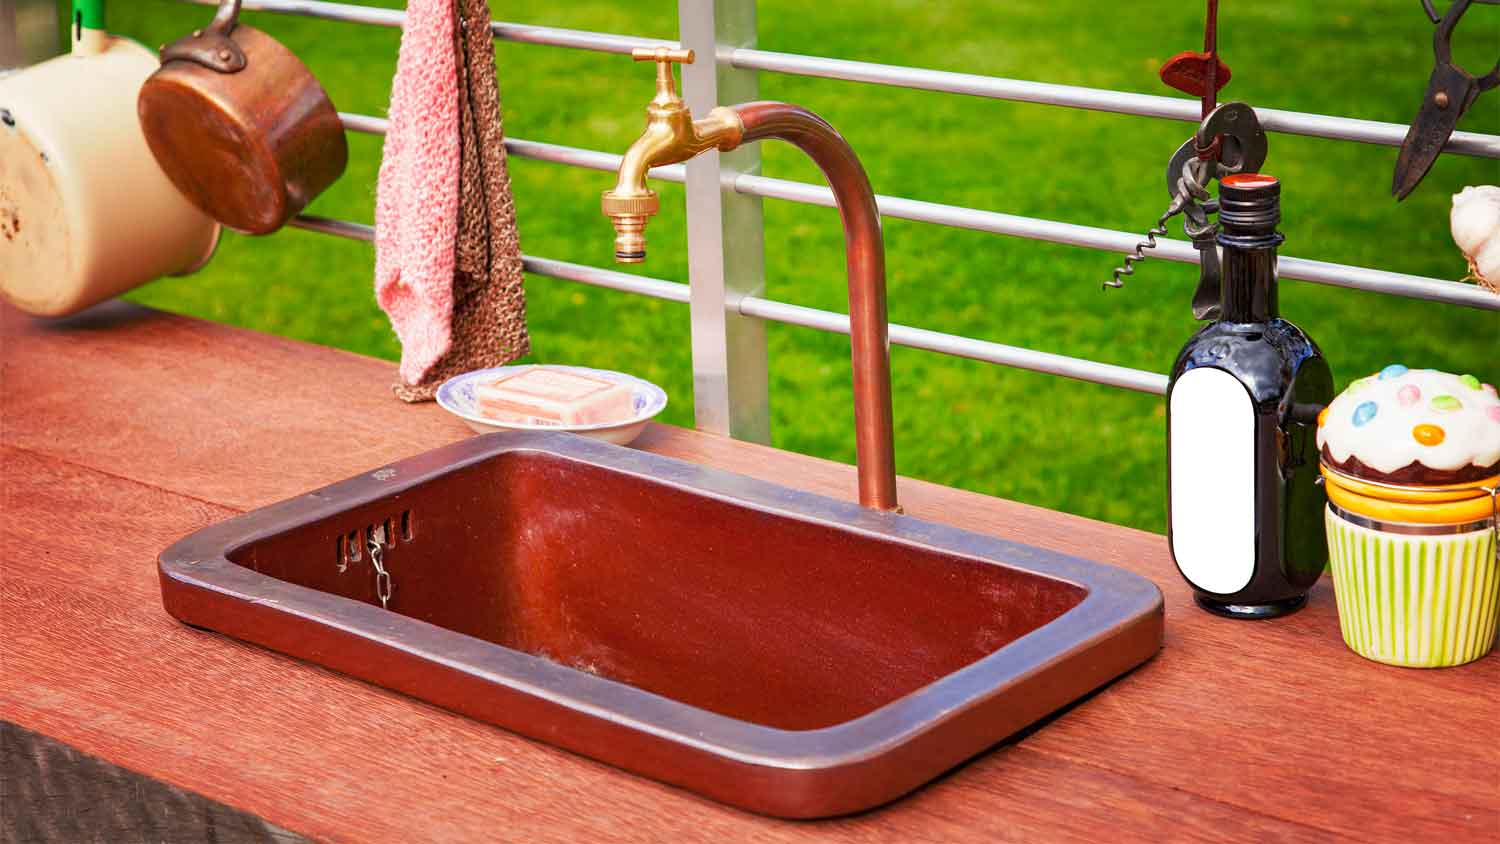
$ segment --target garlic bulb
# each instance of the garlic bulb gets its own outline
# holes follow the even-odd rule
[[[1451,231],[1455,242],[1468,260],[1471,277],[1476,277],[1481,284],[1492,291],[1500,294],[1500,186],[1468,186],[1453,197],[1450,217]]]

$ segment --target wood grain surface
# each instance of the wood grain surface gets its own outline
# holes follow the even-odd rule
[[[1317,586],[1305,611],[1280,621],[1239,623],[1196,610],[1159,536],[902,478],[901,499],[915,516],[1116,564],[1152,578],[1167,596],[1167,643],[1157,659],[897,803],[850,819],[797,823],[751,816],[298,661],[178,624],[161,610],[153,558],[170,541],[211,522],[466,436],[468,430],[433,405],[407,406],[390,396],[394,364],[113,302],[66,321],[45,322],[0,310],[0,718],[317,839],[335,841],[740,841],[843,840],[876,841],[1215,839],[1500,840],[1500,656],[1440,672],[1390,668],[1360,659],[1341,643],[1329,583]],[[636,446],[851,501],[855,490],[852,467],[664,426],[652,426]]]

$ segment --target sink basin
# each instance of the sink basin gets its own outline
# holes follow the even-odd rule
[[[896,798],[1143,662],[1161,646],[1163,599],[1152,582],[1114,567],[813,495],[656,455],[557,433],[500,433],[465,440],[200,530],[163,551],[158,564],[165,608],[183,622],[259,644],[748,810],[786,817],[818,817],[862,810]],[[391,586],[386,609],[378,598],[372,537]]]

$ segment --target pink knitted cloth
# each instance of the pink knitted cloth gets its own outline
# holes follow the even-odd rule
[[[388,316],[402,346],[400,373],[404,381],[415,384],[450,347],[460,174],[459,80],[456,73],[454,0],[409,0],[392,90],[388,127],[379,175],[375,219],[375,284],[377,301]]]

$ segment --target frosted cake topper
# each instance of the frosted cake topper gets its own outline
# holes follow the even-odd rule
[[[1495,387],[1471,375],[1455,375],[1430,369],[1411,369],[1394,363],[1377,374],[1355,381],[1320,414],[1316,441],[1326,460],[1345,473],[1374,480],[1431,484],[1458,483],[1485,479],[1500,472],[1500,398]]]

